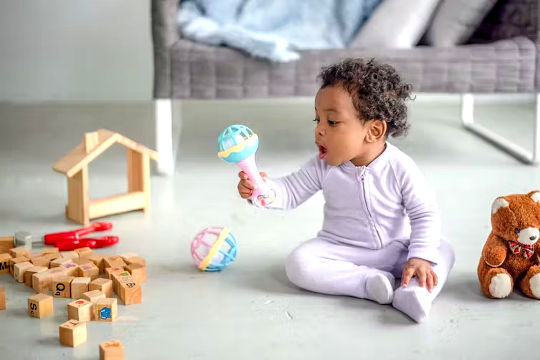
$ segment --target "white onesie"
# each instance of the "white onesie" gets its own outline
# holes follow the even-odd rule
[[[290,280],[299,287],[315,292],[371,299],[380,303],[389,303],[419,322],[428,317],[433,299],[438,295],[455,263],[454,247],[440,234],[440,220],[438,206],[434,196],[413,160],[388,142],[385,151],[368,166],[357,167],[350,162],[333,167],[317,157],[312,158],[306,165],[296,172],[282,178],[267,181],[276,189],[276,200],[267,207],[287,210],[299,206],[318,191],[322,189],[325,200],[323,225],[316,238],[304,243],[292,252],[287,260],[286,271]],[[430,294],[426,288],[421,288],[416,278],[412,279],[407,288],[400,287],[394,292],[395,278],[401,276],[405,264],[411,258],[420,258],[431,262],[438,279],[438,286]]]

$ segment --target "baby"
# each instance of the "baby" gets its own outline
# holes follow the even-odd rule
[[[321,189],[325,200],[323,225],[316,238],[302,244],[289,255],[285,267],[288,278],[300,288],[319,293],[350,296],[374,301],[381,304],[391,304],[417,322],[423,322],[429,315],[432,302],[441,290],[455,262],[453,246],[440,234],[440,220],[437,202],[413,160],[387,141],[388,136],[396,137],[404,134],[408,129],[406,100],[410,97],[410,85],[404,84],[394,69],[388,65],[360,59],[348,59],[323,69],[320,76],[322,84],[315,98],[315,143],[320,152],[295,173],[272,181],[262,172],[262,178],[276,190],[276,200],[267,207],[293,210]],[[256,185],[241,171],[238,189],[242,198],[249,199]],[[395,277],[401,278],[401,285],[395,290]]]

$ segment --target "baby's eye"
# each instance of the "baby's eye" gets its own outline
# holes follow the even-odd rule
[[[312,120],[317,123],[318,125],[320,121],[321,120],[316,119]]]
[[[334,121],[330,121],[329,119],[328,124],[331,126],[336,126],[338,123]]]

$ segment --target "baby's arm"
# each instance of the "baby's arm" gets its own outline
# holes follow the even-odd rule
[[[327,172],[329,168],[325,161],[314,157],[297,171],[289,175],[273,180],[267,180],[267,183],[276,190],[276,197],[275,202],[266,207],[271,208],[287,210],[296,208],[307,200],[317,192],[322,189],[322,185]]]
[[[408,259],[415,258],[420,258],[435,264],[439,263],[439,253],[438,248],[440,244],[440,215],[438,206],[435,197],[416,164],[410,159],[406,157],[401,159],[401,163],[394,167],[399,184],[400,182],[403,203],[410,220],[411,230]]]

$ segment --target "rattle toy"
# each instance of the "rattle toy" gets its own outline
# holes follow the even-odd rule
[[[237,243],[234,236],[227,227],[209,227],[198,233],[191,244],[191,254],[194,262],[201,271],[211,272],[220,271],[226,268],[235,260],[237,253]],[[214,240],[210,241],[206,237],[214,236]]]
[[[265,206],[273,203],[276,195],[275,190],[266,184],[260,175],[255,162],[255,154],[258,148],[258,136],[248,127],[241,125],[233,125],[228,127],[219,135],[217,144],[218,156],[227,163],[234,163],[240,167],[248,176],[251,181],[257,186],[250,200],[257,206]]]

